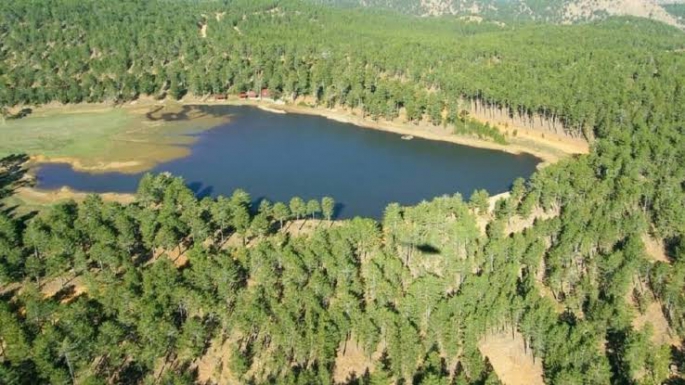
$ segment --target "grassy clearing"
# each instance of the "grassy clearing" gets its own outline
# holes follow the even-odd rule
[[[26,153],[42,161],[55,161],[68,162],[78,168],[91,171],[118,171],[137,172],[150,168],[158,163],[187,155],[188,151],[187,145],[194,141],[188,134],[216,125],[227,119],[217,116],[212,116],[195,107],[171,104],[167,105],[138,105],[122,107],[84,106],[39,109],[25,118],[7,121],[0,125],[0,157],[16,153]]]
[[[60,157],[64,156],[83,157],[92,156],[101,152],[107,145],[106,139],[121,133],[124,128],[132,124],[134,117],[121,108],[103,112],[76,112],[72,111],[62,112],[55,110],[34,114],[22,119],[14,120],[8,120],[0,129],[0,156],[5,156],[20,151],[35,155],[39,154],[50,157]]]

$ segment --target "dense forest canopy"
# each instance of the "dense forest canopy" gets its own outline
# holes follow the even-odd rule
[[[47,103],[54,100],[69,103],[135,99],[141,95],[180,98],[188,93],[198,95],[243,91],[263,87],[285,97],[311,96],[321,105],[360,108],[374,117],[396,118],[402,112],[410,121],[425,118],[439,124],[459,124],[460,100],[474,100],[525,115],[540,114],[552,120],[563,122],[569,135],[587,135],[596,122],[619,114],[625,99],[638,99],[643,90],[636,81],[657,75],[670,79],[680,79],[685,72],[677,50],[683,47],[682,32],[658,23],[635,19],[614,19],[605,23],[572,27],[536,25],[506,28],[493,24],[472,24],[450,20],[405,18],[392,14],[368,15],[361,11],[332,10],[288,1],[218,2],[117,2],[93,1],[85,3],[51,0],[49,7],[42,1],[5,1],[0,6],[0,30],[3,34],[0,52],[0,105]],[[664,87],[678,87],[676,81],[659,83]],[[674,90],[662,90],[668,96]]]
[[[471,24],[450,19],[423,19],[325,7],[289,1],[131,1],[10,0],[0,3],[0,100],[3,106],[131,100],[143,95],[172,98],[266,88],[287,99],[309,98],[319,105],[362,108],[370,116],[394,117],[402,111],[410,120],[430,119],[439,124],[455,123],[464,101],[473,100],[562,121],[570,134],[595,138],[591,154],[559,162],[513,184],[510,195],[489,211],[487,192],[441,197],[414,207],[388,206],[382,222],[359,218],[332,224],[333,199],[253,204],[247,192],[237,191],[230,197],[197,199],[181,180],[167,175],[144,177],[134,204],[122,205],[93,196],[80,203],[60,203],[33,216],[16,216],[10,207],[0,213],[0,384],[194,383],[204,381],[221,383],[498,384],[501,380],[479,348],[481,341],[498,332],[521,336],[549,384],[679,384],[685,367],[685,112],[684,33],[647,19],[621,18],[577,26]],[[22,170],[20,157],[2,160],[0,182],[8,195]],[[337,379],[347,347],[360,351],[366,370]],[[303,218],[320,223],[311,234],[293,235],[287,228],[301,226]],[[202,363],[211,365],[209,378],[200,378]],[[651,317],[663,321],[662,330],[643,320]]]

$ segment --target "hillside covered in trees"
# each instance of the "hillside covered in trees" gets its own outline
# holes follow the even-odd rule
[[[202,95],[267,88],[283,98],[311,97],[320,105],[360,108],[372,117],[396,118],[401,112],[410,122],[425,118],[439,124],[460,125],[461,101],[467,100],[504,108],[527,117],[538,114],[565,127],[567,135],[586,136],[596,123],[619,112],[624,99],[634,99],[643,91],[623,75],[629,73],[636,78],[658,75],[672,80],[683,76],[676,51],[684,47],[680,31],[657,23],[632,19],[614,19],[602,24],[565,27],[534,25],[507,29],[493,24],[476,25],[448,20],[398,18],[392,14],[370,15],[360,11],[339,11],[287,1],[230,2],[222,7],[214,2],[172,2],[166,3],[127,1],[113,3],[97,1],[80,4],[57,0],[51,0],[49,8],[30,1],[4,1],[0,6],[2,39],[0,53],[0,104],[4,106],[42,104],[54,101],[65,103],[130,100],[143,96],[180,98],[187,94]]]
[[[0,215],[0,384],[204,383],[353,384],[499,384],[502,380],[480,348],[492,334],[520,336],[527,354],[540,363],[545,384],[681,384],[685,365],[685,101],[685,35],[677,29],[648,20],[621,18],[575,26],[470,24],[448,19],[423,19],[285,1],[125,1],[12,0],[0,2],[0,101],[4,107],[60,102],[129,101],[144,95],[173,98],[267,88],[282,98],[363,109],[364,114],[457,125],[464,102],[473,101],[559,122],[568,135],[593,138],[593,152],[543,168],[528,181],[514,181],[510,194],[489,208],[487,192],[440,197],[413,207],[388,206],[382,222],[366,219],[332,222],[333,199],[252,204],[249,194],[239,190],[229,197],[197,199],[181,180],[168,175],[146,176],[133,204],[123,205],[92,196],[82,202],[61,203],[36,214],[21,216],[6,206]],[[22,173],[22,156],[2,160],[0,183],[3,195],[11,194]],[[306,217],[313,230],[294,233]]]
[[[568,23],[579,23],[602,19],[612,16],[630,16],[648,18],[676,26],[683,27],[683,23],[673,11],[679,5],[674,5],[678,0],[541,0],[388,0],[319,0],[320,2],[345,7],[364,7],[391,10],[412,15],[423,16],[438,16],[453,15],[467,20],[478,21],[485,19],[508,23],[527,22]]]

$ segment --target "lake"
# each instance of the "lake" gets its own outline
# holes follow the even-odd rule
[[[417,138],[404,140],[397,134],[364,128],[315,116],[295,114],[276,114],[248,106],[205,106],[214,114],[230,114],[230,122],[198,134],[189,156],[158,165],[151,172],[168,172],[182,177],[199,196],[229,195],[236,188],[247,190],[255,200],[263,198],[287,202],[294,196],[310,199],[331,196],[339,203],[336,215],[339,219],[360,216],[380,218],[386,206],[394,201],[407,206],[445,194],[462,193],[467,199],[475,189],[486,189],[491,195],[506,191],[517,177],[530,177],[540,160],[530,155],[519,155]],[[37,169],[37,188],[54,189],[66,186],[80,191],[97,192],[134,192],[143,174],[134,175],[117,173],[94,174],[75,171],[66,164],[46,164]]]

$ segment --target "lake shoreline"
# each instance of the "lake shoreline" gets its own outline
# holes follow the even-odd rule
[[[62,110],[69,114],[80,111],[94,112],[115,109],[138,109],[147,107],[166,106],[176,104],[184,106],[200,105],[211,106],[252,106],[267,112],[279,114],[288,113],[318,116],[338,122],[350,124],[363,128],[377,130],[429,140],[446,142],[470,147],[494,150],[516,155],[529,154],[540,159],[539,169],[554,163],[566,157],[589,153],[589,147],[586,142],[584,147],[582,141],[556,136],[550,133],[540,133],[541,139],[529,136],[519,138],[509,134],[517,127],[498,127],[501,132],[508,133],[506,145],[468,135],[455,134],[452,130],[426,122],[410,123],[396,121],[374,120],[363,118],[346,109],[290,104],[279,101],[254,99],[244,99],[230,98],[226,100],[215,100],[197,97],[187,97],[180,101],[159,100],[145,98],[119,105],[113,105],[109,103],[84,103],[76,105],[62,105],[55,102],[45,106],[35,107],[35,112]],[[155,165],[150,162],[143,162],[136,159],[114,162],[99,162],[92,164],[73,157],[49,157],[39,154],[30,154],[30,166],[51,163],[68,164],[77,171],[92,173],[118,172],[130,174],[147,171]],[[190,151],[186,153],[174,158],[190,155]]]
[[[35,176],[29,172],[25,178],[29,180],[29,186],[20,187],[16,189],[13,195],[25,203],[29,203],[33,205],[47,205],[72,200],[79,202],[84,200],[88,195],[95,194],[101,197],[104,202],[114,202],[122,204],[129,204],[135,202],[136,198],[136,193],[115,193],[111,192],[105,193],[95,193],[77,190],[66,186],[58,189],[43,189],[32,186]],[[493,195],[488,198],[489,212],[493,212],[497,202],[500,200],[509,198],[511,192],[504,192]],[[331,222],[338,222],[343,221],[346,219],[336,219]]]
[[[448,130],[442,127],[414,125],[408,127],[395,123],[365,121],[351,114],[346,115],[335,110],[319,109],[302,106],[285,105],[276,102],[248,100],[233,100],[214,103],[205,101],[186,100],[184,105],[196,109],[203,109],[215,115],[228,115],[232,116],[234,112],[248,116],[255,114],[269,120],[268,126],[279,131],[279,123],[299,119],[311,122],[310,134],[307,138],[316,133],[325,134],[327,127],[339,130],[347,135],[370,135],[383,138],[391,143],[399,143],[399,135],[409,135],[434,141],[417,140],[416,146],[423,146],[431,153],[443,151],[449,154],[460,154],[483,146],[451,147],[452,142],[463,146],[462,139],[455,135],[447,134]],[[125,191],[113,188],[99,189],[59,182],[50,184],[33,184],[33,188],[23,188],[17,192],[17,197],[31,204],[49,204],[69,199],[81,200],[90,193],[102,191],[101,195],[106,201],[129,202],[134,199],[130,187],[122,194],[107,193],[113,191]],[[100,174],[110,172],[117,172],[121,168],[139,167],[142,162],[138,162],[134,156],[127,160],[109,163],[95,162],[77,158],[32,156],[28,166],[28,173],[35,182],[41,172],[40,164],[62,164],[61,169],[66,170],[72,169],[79,172],[90,174]],[[134,107],[156,110],[161,106],[180,105],[173,102],[158,102],[149,101],[142,103],[128,104],[119,108],[125,109]],[[389,132],[396,135],[380,134],[365,130],[350,130],[351,126],[342,128],[336,123],[327,124],[322,119],[306,118],[306,116],[316,116],[347,124],[353,124],[357,127]],[[100,105],[85,105],[81,106],[69,106],[66,113],[102,111],[113,108]],[[508,150],[482,154],[488,159],[497,159],[513,152]],[[529,163],[528,170],[534,170],[541,158],[525,156]],[[43,170],[48,181],[54,174],[49,167]],[[228,107],[222,108],[221,105],[239,105],[249,109],[241,110]],[[292,114],[290,118],[283,120],[273,114]],[[297,137],[300,129],[288,135]],[[247,125],[246,132],[256,132]],[[59,110],[59,106],[51,106],[47,108]],[[418,158],[413,164],[422,163]],[[505,191],[499,187],[493,191]],[[64,184],[72,187],[63,189]],[[297,143],[302,143],[301,139],[296,139]],[[266,112],[259,113],[256,108]],[[436,142],[448,142],[442,144]]]
[[[550,133],[541,132],[539,139],[529,134],[523,138],[507,136],[508,143],[504,145],[489,140],[477,138],[473,136],[457,134],[446,128],[427,123],[407,123],[392,121],[365,119],[346,110],[288,104],[269,100],[249,99],[230,99],[223,101],[199,100],[182,102],[190,104],[253,106],[272,113],[290,113],[317,116],[343,123],[351,124],[358,127],[383,131],[400,135],[445,142],[477,148],[494,150],[516,155],[527,154],[537,157],[541,160],[538,169],[551,165],[568,156],[580,155],[589,153],[589,145],[585,141],[563,137]],[[516,129],[530,131],[530,130],[514,127],[503,128],[497,127],[502,132],[508,133]]]

